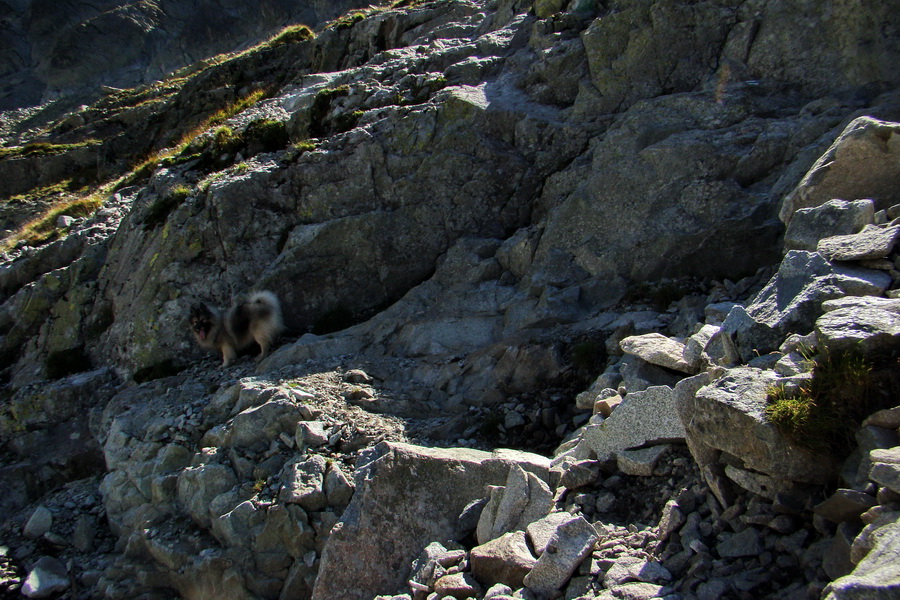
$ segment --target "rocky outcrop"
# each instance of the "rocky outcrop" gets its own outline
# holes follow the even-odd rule
[[[896,123],[886,122],[867,117],[860,117],[852,122],[805,176],[798,186],[785,199],[780,212],[781,219],[788,224],[799,209],[818,206],[835,198],[873,198],[877,209],[884,210],[900,202],[896,189],[891,183],[898,175],[895,157],[897,153],[898,131]]]
[[[118,91],[57,121],[37,110],[2,125],[19,145],[0,154],[0,167],[28,198],[72,175],[63,142],[87,143],[98,160],[84,175],[103,181],[104,207],[89,216],[64,214],[49,244],[16,242],[0,267],[0,354],[6,379],[0,422],[2,499],[13,556],[0,558],[15,586],[63,571],[93,597],[277,598],[578,597],[808,597],[807,588],[848,598],[859,585],[890,586],[897,506],[897,428],[890,410],[859,424],[851,457],[822,455],[776,426],[767,409],[775,398],[805,393],[817,378],[817,361],[852,347],[879,361],[896,350],[897,214],[890,188],[899,50],[888,32],[899,16],[881,5],[850,11],[835,2],[630,2],[438,0],[369,7],[306,36],[223,56],[137,89]],[[224,371],[194,348],[184,317],[196,299],[222,305],[246,289],[270,289],[281,298],[288,330],[281,346],[259,364],[244,356]],[[120,17],[158,32],[166,3],[140,3],[98,15],[100,30]],[[879,366],[872,379],[891,397],[894,375]],[[497,448],[506,445],[547,449],[553,458]]]
[[[418,555],[431,540],[453,539],[457,528],[457,519],[472,499],[480,497],[486,486],[504,483],[517,468],[525,479],[525,469],[539,481],[549,477],[549,460],[543,457],[507,451],[489,453],[464,449],[441,450],[409,447],[401,445],[383,445],[375,448],[370,455],[363,456],[357,472],[357,491],[346,513],[342,516],[340,528],[333,532],[322,558],[320,574],[312,594],[315,599],[370,598],[375,594],[391,592],[405,585],[409,577],[409,557]]]
[[[126,196],[134,208],[113,242],[99,283],[103,302],[78,306],[85,313],[111,312],[117,317],[99,339],[91,329],[77,340],[101,357],[112,356],[124,376],[185,364],[192,355],[179,318],[191,296],[226,304],[232,294],[252,286],[272,288],[282,297],[289,326],[298,332],[325,330],[363,320],[406,295],[409,300],[427,297],[427,313],[398,339],[433,338],[432,347],[405,348],[397,352],[472,352],[539,325],[583,320],[618,302],[634,282],[684,275],[711,277],[744,275],[776,260],[780,225],[770,217],[780,196],[795,186],[814,158],[808,150],[830,143],[852,106],[838,102],[833,109],[806,108],[777,87],[792,68],[762,70],[767,61],[751,36],[780,39],[778,19],[726,11],[713,2],[691,11],[651,11],[652,3],[600,15],[573,5],[539,20],[524,6],[502,4],[481,13],[470,3],[452,2],[406,10],[379,10],[347,27],[331,27],[313,40],[255,52],[203,69],[148,109],[174,129],[199,120],[193,96],[212,97],[215,82],[251,71],[258,83],[273,77],[285,88],[223,124],[250,139],[255,121],[277,120],[293,143],[314,135],[316,150],[309,152],[250,144],[230,153],[216,150],[208,133],[153,177],[149,186]],[[682,42],[659,54],[678,63],[677,75],[659,88],[658,78],[632,77],[633,89],[614,93],[612,81],[625,62],[610,70],[603,65],[613,39],[630,39],[629,61],[643,57],[644,40],[630,28],[644,22],[689,30],[711,22],[722,53],[702,57]],[[66,133],[116,131],[123,135],[103,142],[103,154],[125,151],[127,138],[138,148],[160,131],[145,117],[125,128],[99,105],[83,114],[105,118]],[[480,239],[474,252],[480,265],[463,284],[456,272],[450,283],[462,289],[421,288],[459,242]],[[479,315],[458,310],[474,279],[482,286]],[[834,69],[838,89],[861,77],[883,77],[875,62],[871,74]],[[63,349],[44,339],[28,352],[28,364]],[[824,50],[831,65],[845,64],[841,44]],[[402,311],[404,321],[420,311],[416,301]],[[823,81],[809,80],[807,94],[817,93]],[[171,190],[187,186],[187,196],[175,201]],[[803,64],[805,54],[791,53],[791,60]],[[452,19],[465,24],[448,33]],[[17,382],[30,380],[18,367]],[[309,77],[318,68],[331,73]]]

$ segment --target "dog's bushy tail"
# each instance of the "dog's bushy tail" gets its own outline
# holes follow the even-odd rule
[[[264,319],[277,316],[280,322],[281,312],[280,303],[276,295],[270,291],[257,291],[249,294],[241,305],[248,313],[254,317]]]

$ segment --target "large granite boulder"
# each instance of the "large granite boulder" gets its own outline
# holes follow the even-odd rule
[[[338,599],[367,599],[379,594],[394,593],[404,587],[409,575],[411,557],[415,557],[433,540],[452,539],[461,512],[475,498],[484,497],[488,486],[506,484],[510,469],[520,468],[546,482],[549,477],[549,460],[533,454],[504,450],[489,453],[477,450],[425,448],[402,444],[381,443],[361,460],[356,475],[356,492],[338,527],[332,534],[324,550],[318,578],[312,597],[317,600]]]
[[[679,412],[684,423],[687,441],[705,477],[714,491],[723,489],[721,475],[760,495],[773,498],[779,493],[793,493],[798,485],[820,485],[831,481],[836,476],[835,467],[831,459],[808,450],[790,439],[768,420],[765,411],[769,391],[776,383],[777,375],[772,371],[744,367],[728,370],[724,376],[701,388],[693,395],[680,395]]]
[[[900,150],[900,124],[867,117],[859,117],[850,123],[827,151],[819,158],[796,188],[785,198],[780,211],[780,218],[788,224],[797,210],[820,205],[834,198],[851,200],[859,198],[870,198],[874,201],[876,209],[886,209],[900,201],[895,182],[900,175],[897,157]]]

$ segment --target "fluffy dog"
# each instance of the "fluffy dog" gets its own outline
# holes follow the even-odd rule
[[[258,291],[239,299],[225,312],[204,303],[197,303],[192,306],[189,319],[192,332],[199,346],[205,349],[221,352],[223,357],[223,367],[229,366],[240,351],[247,349],[255,343],[261,348],[260,358],[264,358],[283,329],[283,324],[280,304],[276,295],[268,291]]]

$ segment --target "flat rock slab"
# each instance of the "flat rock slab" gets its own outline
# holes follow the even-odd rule
[[[790,250],[796,249],[814,251],[821,239],[835,236],[856,234],[866,226],[874,223],[874,202],[868,199],[850,201],[833,199],[819,206],[801,209],[794,213],[785,233],[785,249]]]
[[[617,454],[617,466],[620,471],[628,475],[648,477],[652,476],[658,462],[663,455],[670,449],[670,445],[658,445],[652,447],[633,450],[624,450]]]
[[[870,458],[873,463],[869,476],[871,480],[879,484],[888,488],[895,493],[900,493],[900,446],[888,449],[879,449],[873,450],[870,454]]]
[[[676,411],[673,390],[665,386],[655,386],[643,391],[629,394],[609,418],[597,425],[588,426],[584,432],[584,441],[596,453],[598,460],[605,461],[615,456],[623,450],[684,439],[685,431]]]
[[[869,260],[887,257],[892,252],[900,234],[900,226],[884,227],[868,225],[860,232],[855,234],[834,236],[820,240],[817,246],[817,252],[829,260],[835,261],[848,261]]]
[[[531,572],[524,579],[525,585],[540,597],[550,597],[563,587],[583,561],[591,552],[599,537],[594,527],[581,516],[576,516],[558,526],[556,532],[551,538],[545,551],[541,555]]]
[[[688,363],[684,358],[685,344],[657,333],[649,333],[649,334],[627,337],[621,340],[620,347],[627,354],[634,355],[651,364],[690,374],[697,373],[697,365]]]
[[[609,587],[624,584],[630,582],[642,582],[654,584],[671,581],[673,576],[667,569],[658,562],[648,560],[633,556],[624,556],[617,560],[605,574],[604,584]]]
[[[887,273],[850,265],[833,265],[818,253],[794,250],[786,254],[776,274],[746,308],[738,305],[731,310],[723,325],[726,332],[735,336],[741,358],[748,362],[755,356],[776,350],[790,333],[811,331],[817,318],[822,314],[822,302],[848,296],[880,295],[891,285],[891,277]]]
[[[900,339],[900,314],[879,308],[869,308],[864,306],[857,308],[843,308],[825,313],[816,322],[816,330],[819,342],[833,352],[858,350],[867,355],[895,347]]]
[[[877,296],[865,295],[867,296],[848,296],[823,302],[822,308],[825,312],[829,312],[840,309],[859,308],[874,308],[896,313],[900,314],[900,299],[896,298],[888,298]]]
[[[835,523],[858,521],[861,514],[878,503],[874,496],[852,489],[838,489],[828,498],[814,507],[815,513]]]

